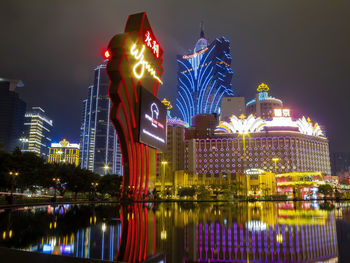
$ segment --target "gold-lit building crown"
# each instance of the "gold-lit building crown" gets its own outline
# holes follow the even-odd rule
[[[169,101],[165,98],[160,102],[163,103],[166,107],[167,105],[167,110],[169,110],[173,108],[173,107],[170,102],[171,101]]]
[[[64,148],[68,146],[69,145],[69,141],[68,141],[65,139],[64,139],[58,143],[62,146],[60,147],[64,147]]]
[[[263,83],[262,83],[258,86],[257,91],[260,92],[265,92],[269,91],[269,88],[267,84]]]

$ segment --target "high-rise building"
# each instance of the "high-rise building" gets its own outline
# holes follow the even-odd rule
[[[58,143],[51,143],[51,145],[49,148],[49,153],[48,162],[51,163],[61,163],[72,164],[78,166],[79,164],[79,151],[80,147],[79,144],[75,143],[71,143],[65,139],[64,139]]]
[[[14,91],[16,87],[23,87],[22,81],[17,80],[13,80],[0,78],[0,143],[5,151],[11,151],[17,146],[21,147],[20,138],[23,132],[24,127],[23,125],[24,121],[24,117],[26,109],[26,103],[20,99],[18,93]]]
[[[186,122],[192,125],[192,117],[198,114],[207,113],[218,113],[221,102],[223,96],[233,96],[232,86],[231,81],[233,73],[231,67],[230,45],[228,40],[224,37],[216,38],[210,45],[205,37],[203,30],[201,30],[200,37],[195,46],[194,51],[189,54],[181,56],[177,55],[178,71],[178,96],[176,100],[177,109],[180,113],[182,119]]]
[[[252,114],[265,120],[271,120],[273,116],[274,110],[275,109],[284,107],[283,106],[283,102],[280,100],[276,98],[269,96],[269,88],[265,83],[261,83],[258,87],[256,97],[250,101],[246,103],[246,111],[247,115],[248,115]]]
[[[21,139],[23,143],[23,147],[22,151],[26,151],[33,152],[46,159],[47,159],[49,150],[48,149],[51,142],[51,132],[53,125],[53,121],[50,119],[48,117],[43,109],[39,107],[32,107],[31,111],[26,112],[24,126],[25,126],[24,135]]]
[[[94,71],[94,84],[89,86],[87,99],[83,101],[83,109],[80,138],[81,154],[80,161],[81,167],[92,171],[102,175],[109,173],[118,174],[122,174],[122,158],[117,135],[109,116],[110,114],[111,102],[108,95],[109,80],[106,71],[106,65],[101,63]]]

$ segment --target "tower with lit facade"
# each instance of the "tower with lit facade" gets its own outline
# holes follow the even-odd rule
[[[94,83],[88,89],[88,98],[83,101],[83,107],[80,137],[80,163],[82,168],[88,169],[99,174],[103,175],[108,173],[113,174],[122,174],[122,158],[120,148],[118,142],[118,138],[112,123],[109,118],[111,105],[111,102],[108,95],[109,80],[106,71],[106,65],[101,63],[94,71]]]
[[[233,73],[231,69],[230,42],[224,37],[216,38],[210,45],[204,35],[203,29],[201,30],[200,37],[195,46],[195,49],[189,54],[177,56],[178,72],[178,96],[176,100],[176,105],[182,119],[191,125],[193,116],[204,113],[219,113],[221,102],[223,96],[233,96],[232,86],[231,81]]]
[[[51,145],[49,148],[49,152],[48,163],[59,163],[72,164],[76,166],[80,165],[79,164],[79,151],[80,147],[79,144],[75,143],[71,143],[65,139],[64,139],[58,143],[51,143]]]
[[[46,159],[48,158],[49,146],[51,142],[51,131],[53,127],[53,121],[48,117],[43,109],[39,107],[32,107],[31,111],[26,112],[25,116],[24,129],[24,135],[21,139],[23,140],[23,147],[22,151],[24,152],[28,151],[29,152],[33,152],[42,157]]]

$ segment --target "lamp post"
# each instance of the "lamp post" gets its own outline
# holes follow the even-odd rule
[[[11,204],[13,201],[13,194],[15,182],[15,178],[19,175],[19,172],[16,172],[10,171],[9,174],[11,177]]]
[[[162,161],[161,163],[163,166],[163,171],[161,179],[161,193],[163,193],[165,185],[165,168],[168,163],[167,161]]]
[[[277,163],[280,159],[278,157],[274,157],[273,159],[272,157],[272,161],[274,161],[275,165],[275,173],[277,173]]]
[[[93,200],[97,199],[95,198],[96,196],[96,189],[99,184],[99,183],[96,182],[92,182],[91,184],[93,191]]]
[[[55,177],[52,179],[54,183],[54,201],[56,201],[56,191],[57,185],[60,181],[60,179],[61,178]]]
[[[27,138],[23,137],[21,138],[20,139],[21,143],[22,141],[22,150],[24,150],[24,146],[26,142],[27,144],[29,141]]]

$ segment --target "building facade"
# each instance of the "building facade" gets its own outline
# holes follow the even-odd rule
[[[281,108],[283,107],[283,102],[280,100],[276,98],[270,96],[268,92],[269,88],[265,83],[261,83],[258,87],[256,97],[248,102],[247,101],[246,108],[246,114],[248,115],[252,114],[263,119],[270,120],[272,119],[274,111],[274,109]]]
[[[108,95],[109,80],[106,71],[106,65],[101,63],[94,71],[94,84],[89,86],[87,99],[83,101],[83,107],[81,128],[80,137],[81,155],[80,159],[81,167],[92,171],[102,175],[109,173],[118,174],[122,175],[122,158],[117,135],[109,116],[110,114],[111,102]]]
[[[22,81],[17,80],[13,80],[0,78],[0,143],[5,151],[11,151],[17,146],[22,147],[20,139],[24,129],[24,117],[26,109],[26,103],[19,98],[19,94],[14,90],[18,87],[23,87]]]
[[[243,97],[223,97],[221,104],[221,108],[220,117],[221,120],[227,120],[233,115],[239,116],[242,114],[246,115],[246,107],[245,98]]]
[[[232,115],[230,123],[226,122],[222,122],[219,124],[215,135],[209,138],[193,138],[186,141],[185,148],[185,170],[190,170],[197,174],[217,175],[222,174],[241,173],[253,168],[276,173],[283,173],[297,171],[320,171],[326,175],[330,175],[330,164],[328,140],[324,135],[317,124],[312,124],[311,121],[304,118],[294,121],[289,117],[275,117],[270,121],[265,121],[251,115],[247,118],[244,117],[238,118]]]
[[[79,165],[79,151],[80,147],[79,144],[75,143],[71,143],[65,139],[64,139],[58,143],[51,143],[51,147],[50,145],[49,150],[48,162],[51,163],[60,163],[71,164],[77,166]]]
[[[231,69],[231,65],[230,46],[229,42],[225,37],[217,38],[210,44],[205,38],[202,30],[199,39],[196,44],[194,51],[189,54],[181,56],[177,56],[178,70],[178,96],[176,100],[177,109],[180,113],[181,119],[192,125],[192,117],[198,114],[205,113],[219,113],[221,102],[223,96],[233,96],[232,86],[231,81],[233,73]]]
[[[49,146],[51,142],[51,133],[53,126],[53,121],[48,117],[43,109],[39,107],[32,107],[31,111],[26,112],[25,117],[24,128],[25,126],[24,136],[21,138],[23,142],[23,147],[22,152],[33,152],[47,160],[49,151]]]

